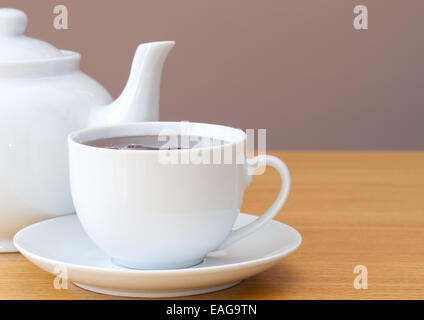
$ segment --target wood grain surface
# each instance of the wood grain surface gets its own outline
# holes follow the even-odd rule
[[[275,219],[297,228],[303,236],[303,243],[299,249],[270,270],[251,278],[232,288],[215,293],[189,297],[199,299],[424,299],[424,153],[420,152],[270,152],[285,161],[291,170],[292,178],[292,187],[288,202]],[[53,284],[54,276],[37,268],[19,254],[0,254],[0,299],[114,299],[114,297],[91,293],[70,284],[68,290],[55,290]],[[279,178],[274,169],[268,169],[264,175],[256,176],[246,193],[242,211],[247,213],[260,214],[272,202],[279,188]],[[355,265],[365,265],[368,270],[368,289],[356,290],[353,285]]]

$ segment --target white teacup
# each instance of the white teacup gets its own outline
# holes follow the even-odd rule
[[[276,215],[283,205],[289,193],[290,175],[287,166],[277,157],[265,155],[246,160],[245,153],[246,134],[241,130],[213,124],[170,122],[144,122],[87,129],[69,134],[70,175],[72,195],[78,217],[89,237],[119,265],[139,269],[167,269],[188,267],[200,263],[209,252],[226,247],[259,229]],[[236,230],[231,230],[241,207],[244,191],[251,181],[250,169],[259,163],[273,166],[282,177],[282,186],[277,198],[267,211],[252,223]],[[164,132],[224,140],[224,144],[181,150],[116,150],[89,146],[84,143],[92,140],[115,137],[164,134]],[[213,163],[198,162],[201,152],[214,154]]]

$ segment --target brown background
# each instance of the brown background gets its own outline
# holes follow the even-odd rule
[[[83,53],[82,69],[98,80],[116,97],[125,84],[133,54],[138,43],[159,40],[176,40],[177,45],[166,63],[162,85],[161,120],[185,120],[220,123],[243,128],[267,128],[268,149],[424,149],[423,103],[424,99],[423,77],[424,73],[424,2],[420,0],[282,0],[126,0],[112,1],[92,0],[88,1],[64,0],[0,0],[0,6],[23,9],[29,16],[28,35],[46,40],[63,49],[71,49]],[[369,12],[369,31],[356,31],[353,27],[353,7],[359,4],[367,5]],[[69,12],[69,30],[57,30],[53,28],[53,7],[58,4],[67,5]]]

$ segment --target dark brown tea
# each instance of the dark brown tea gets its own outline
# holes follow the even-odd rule
[[[226,142],[223,140],[207,138],[208,137],[188,136],[178,135],[170,136],[148,135],[143,135],[141,136],[130,136],[106,138],[85,142],[86,145],[100,148],[124,150],[175,150],[188,149],[221,145]]]

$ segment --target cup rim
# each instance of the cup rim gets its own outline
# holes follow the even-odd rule
[[[146,122],[136,122],[120,124],[98,126],[82,129],[72,132],[68,136],[68,144],[74,144],[81,147],[99,151],[133,153],[134,151],[139,153],[178,152],[189,152],[192,150],[211,150],[211,149],[228,147],[244,142],[246,138],[246,134],[243,130],[223,125],[208,123],[181,121],[148,121]],[[170,149],[148,150],[144,150],[112,149],[87,145],[86,142],[98,139],[113,137],[131,136],[131,134],[114,134],[110,135],[104,134],[100,134],[100,137],[89,139],[83,139],[84,136],[92,136],[100,132],[105,133],[107,132],[127,129],[128,130],[140,127],[170,127],[181,127],[183,123],[191,127],[195,127],[199,130],[201,127],[205,129],[208,128],[216,133],[221,133],[219,137],[208,135],[196,135],[196,136],[220,139],[226,142],[222,144],[214,146],[206,146],[193,149]],[[143,135],[143,133],[138,133],[138,135]],[[223,138],[224,134],[227,138]],[[229,135],[232,137],[228,139]]]

